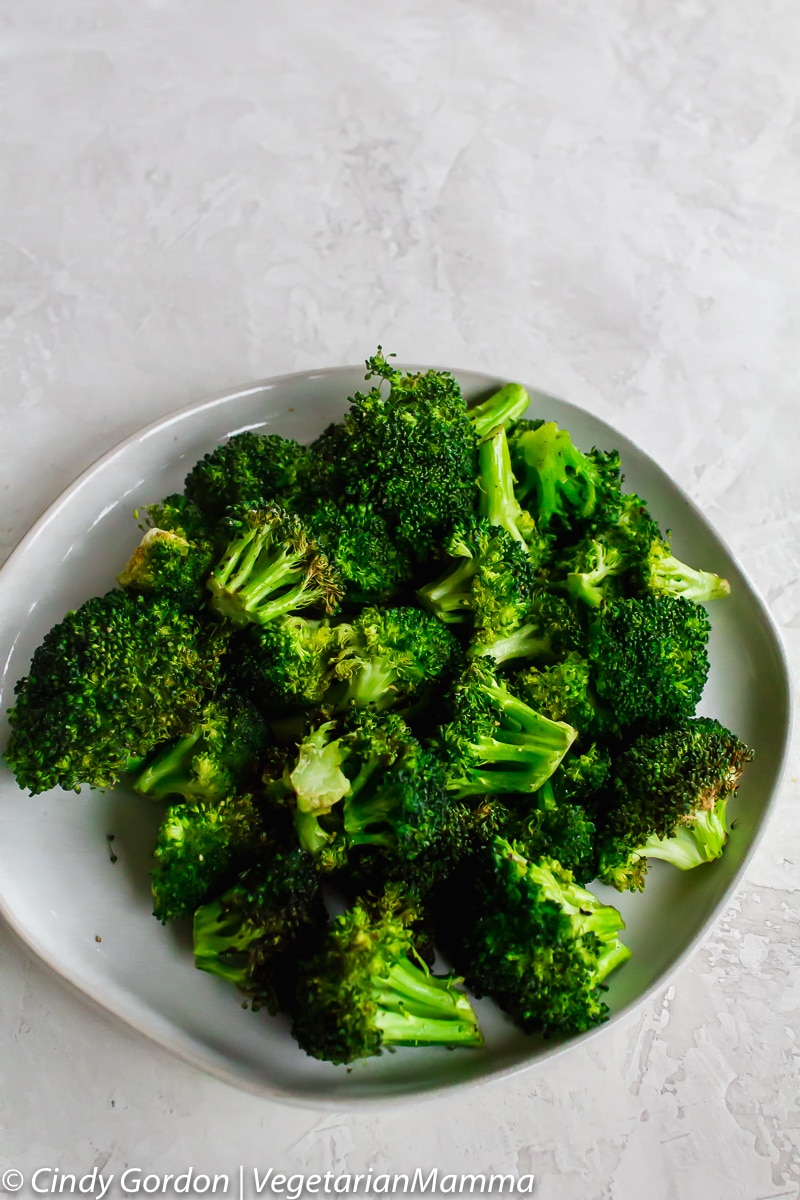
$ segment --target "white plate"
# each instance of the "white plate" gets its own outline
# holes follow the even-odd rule
[[[601,1034],[606,1025],[569,1041],[526,1039],[485,1001],[478,1005],[487,1040],[482,1051],[404,1050],[362,1062],[349,1071],[309,1059],[293,1044],[285,1021],[243,1010],[231,986],[194,969],[187,927],[162,927],[152,916],[147,874],[159,808],[128,792],[67,794],[57,790],[33,799],[22,793],[4,766],[0,770],[0,910],[16,933],[56,972],[133,1027],[198,1066],[254,1092],[325,1106],[399,1098],[513,1072]],[[730,727],[757,752],[730,813],[737,823],[722,861],[685,873],[655,863],[644,895],[625,896],[599,889],[623,910],[633,959],[613,975],[608,995],[612,1021],[659,986],[704,935],[731,893],[754,846],[780,779],[788,740],[790,700],[787,668],[779,637],[752,585],[696,507],[647,456],[609,426],[577,408],[532,390],[534,412],[569,428],[577,445],[620,449],[627,487],[646,497],[662,526],[671,529],[677,555],[728,577],[733,596],[712,606],[711,674],[701,709]],[[83,474],[42,517],[0,571],[3,746],[14,682],[26,673],[31,654],[48,629],[71,608],[111,586],[139,536],[131,510],[180,489],[187,471],[199,457],[236,431],[261,428],[308,441],[345,410],[347,397],[364,385],[363,368],[343,368],[277,378],[172,414],[126,440]],[[455,372],[470,401],[505,381],[469,372]],[[118,861],[110,861],[108,834]]]

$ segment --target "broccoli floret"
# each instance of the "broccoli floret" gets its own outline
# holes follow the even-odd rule
[[[200,510],[182,495],[172,495],[146,509],[141,526],[144,531],[141,540],[118,579],[120,586],[144,592],[163,592],[172,595],[186,608],[200,608],[206,597],[203,584],[215,558],[213,530]]]
[[[648,858],[659,858],[685,870],[720,857],[727,841],[726,810],[728,800],[735,794],[744,766],[753,756],[752,751],[720,723],[712,718],[701,717],[687,720],[652,735],[639,737],[616,759],[607,810],[603,813],[600,846],[600,879],[622,891],[643,889]]]
[[[533,797],[517,797],[516,804],[510,796],[508,816],[496,829],[525,859],[536,860],[546,857],[557,860],[565,870],[570,871],[578,883],[583,884],[595,878],[597,871],[597,833],[595,823],[585,808],[556,796],[555,777],[551,777]]]
[[[544,423],[535,429],[525,428],[512,433],[509,446],[512,469],[517,480],[516,494],[520,503],[529,510],[540,529],[547,529],[554,521],[559,527],[573,528],[576,522],[591,518],[596,511],[609,508],[616,503],[619,490],[619,457],[616,451],[604,454],[594,449],[585,455],[575,447],[569,433],[552,421]]]
[[[472,641],[480,647],[514,631],[524,622],[531,604],[534,584],[534,571],[526,549],[505,530],[482,519],[475,518],[456,530],[446,544],[447,553],[457,561],[440,578],[420,589],[419,595],[423,603],[447,624],[471,623]]]
[[[310,620],[298,615],[288,615],[264,625],[251,625],[243,634],[231,655],[236,679],[258,707],[268,714],[282,714],[295,709],[309,708],[320,704],[330,683],[330,673],[333,660],[343,647],[339,629],[326,620]]]
[[[379,904],[358,903],[334,920],[318,951],[301,964],[293,1031],[301,1048],[314,1057],[341,1065],[399,1046],[480,1046],[483,1041],[476,1017],[456,978],[434,976],[415,954],[408,913],[398,913],[392,898]]]
[[[576,651],[570,651],[561,661],[540,667],[532,665],[517,674],[515,678],[515,686],[521,697],[537,710],[553,720],[564,721],[576,727],[581,734],[586,734],[594,728],[599,719],[596,701],[593,694],[591,663]]]
[[[343,591],[337,569],[320,550],[298,517],[276,505],[260,510],[250,510],[227,520],[233,533],[227,549],[206,582],[212,596],[211,605],[217,614],[238,625],[253,623],[263,624],[303,608],[315,606],[330,614],[338,608]]]
[[[524,622],[515,629],[501,636],[472,645],[472,654],[486,657],[498,665],[517,659],[530,659],[546,663],[558,660],[583,644],[584,636],[583,631],[569,601],[538,586],[534,591]]]
[[[372,503],[388,521],[394,542],[416,562],[425,562],[436,555],[450,529],[474,510],[476,435],[457,381],[445,372],[404,373],[389,363],[380,351],[367,361],[367,379],[377,375],[391,385],[387,396],[376,386],[367,393],[357,393],[342,421],[329,427],[313,445],[321,485],[341,503]]]
[[[684,599],[667,596],[647,596],[609,602],[595,611],[587,637],[587,654],[594,667],[594,684],[600,701],[622,728],[642,722],[653,725],[692,716],[702,694],[709,668],[707,645],[711,624],[705,609]]]
[[[309,448],[291,439],[272,434],[265,435],[247,431],[236,434],[197,463],[189,473],[185,482],[185,495],[209,518],[218,522],[229,509],[262,508],[275,501],[293,510],[310,486],[313,458]]]
[[[590,891],[574,882],[572,875],[553,859],[527,860],[503,839],[497,838],[468,868],[450,900],[452,922],[449,943],[444,947],[477,995],[488,994],[527,1033],[541,1031],[544,1035],[580,1033],[606,1019],[608,1009],[601,995],[608,974],[631,956],[618,937],[625,924],[615,908],[601,903]]]
[[[350,787],[350,781],[342,769],[349,754],[349,748],[339,723],[327,720],[308,729],[293,754],[285,761],[270,762],[264,780],[269,800],[290,809],[300,847],[312,855],[319,869],[326,872],[338,869],[346,860],[346,848],[341,830],[341,819],[338,809],[339,803]]]
[[[224,798],[218,801],[193,801],[169,806],[159,829],[154,853],[156,861],[151,880],[155,916],[163,922],[191,915],[213,889],[226,886],[231,875],[235,874],[262,852],[265,841],[262,816],[250,795]]]
[[[272,1014],[292,1007],[296,979],[296,965],[299,957],[310,951],[314,939],[327,922],[327,915],[312,857],[301,849],[276,852],[267,865],[248,868],[223,895],[197,909],[193,924],[195,964],[198,968],[227,980],[251,997],[254,1011],[265,1006]]]
[[[47,635],[34,654],[28,674],[15,685],[16,703],[9,713],[12,734],[4,757],[21,786],[35,794],[56,786],[77,790],[83,784],[106,789],[118,783],[130,760],[140,760],[157,745],[189,731],[198,720],[209,697],[219,683],[225,639],[214,631],[209,633],[169,595],[114,591],[90,600],[64,618]]]
[[[346,737],[347,757],[344,769],[350,780],[350,786],[342,801],[343,831],[348,849],[370,847],[407,865],[439,846],[445,828],[449,806],[443,768],[435,756],[418,742],[400,716],[395,713],[375,714],[367,710],[356,715],[350,723]]]
[[[450,700],[451,719],[439,729],[439,748],[446,765],[447,787],[459,798],[473,795],[536,792],[555,770],[577,735],[577,731],[566,723],[553,721],[541,715],[512,693],[484,659],[476,659],[453,688]]]
[[[407,553],[396,545],[385,517],[369,503],[339,505],[330,500],[315,507],[308,519],[309,530],[325,552],[336,564],[344,584],[346,601],[351,604],[389,600],[411,576],[411,567]]]
[[[256,785],[259,779],[261,762],[269,737],[268,727],[259,712],[237,692],[228,688],[208,703],[195,727],[180,739],[157,750],[132,772],[131,780],[135,790],[158,799],[180,794],[185,800],[198,799],[219,800],[245,792]]]
[[[343,648],[333,662],[331,670],[331,686],[325,702],[338,709],[371,706],[380,709],[405,705],[418,701],[434,685],[445,686],[462,661],[460,645],[452,633],[434,616],[414,608],[400,606],[386,609],[371,607],[363,609],[351,624],[338,630]]]
[[[659,595],[679,596],[689,601],[700,603],[723,598],[730,594],[730,583],[717,574],[688,566],[672,554],[669,544],[660,538],[654,538],[642,563],[642,585],[649,592]]]

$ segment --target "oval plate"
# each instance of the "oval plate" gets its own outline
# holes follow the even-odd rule
[[[152,917],[148,873],[160,808],[122,788],[107,794],[52,792],[28,799],[5,767],[0,769],[0,910],[14,931],[57,973],[112,1013],[181,1057],[249,1091],[324,1107],[408,1097],[517,1071],[601,1034],[608,1024],[573,1039],[547,1041],[523,1036],[487,1001],[477,1005],[487,1044],[478,1052],[408,1049],[359,1063],[349,1071],[310,1059],[292,1042],[285,1020],[243,1010],[231,986],[193,968],[189,923],[164,928]],[[717,717],[757,751],[729,813],[736,825],[722,861],[685,873],[654,863],[645,894],[630,896],[591,886],[623,911],[632,960],[612,976],[608,997],[612,1022],[659,987],[697,943],[723,907],[750,856],[781,778],[790,727],[790,680],[779,637],[755,589],[698,509],[652,460],[614,429],[580,409],[531,389],[533,412],[569,429],[578,447],[619,448],[627,487],[645,497],[661,527],[671,529],[676,555],[729,578],[733,595],[712,606],[711,673],[700,711]],[[232,433],[253,428],[309,441],[345,411],[347,398],[364,385],[364,368],[340,368],[275,378],[173,413],[127,439],[93,465],[55,502],[18,546],[0,573],[3,746],[7,738],[6,710],[13,701],[13,684],[26,672],[34,648],[67,610],[111,587],[140,536],[131,511],[181,489],[188,468]],[[506,382],[486,375],[454,371],[471,402]]]

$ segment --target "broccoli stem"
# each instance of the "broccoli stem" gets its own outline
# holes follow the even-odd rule
[[[134,791],[160,799],[177,794],[188,796],[198,790],[192,785],[191,768],[197,746],[202,737],[202,731],[197,729],[161,751],[134,774],[133,783]]]
[[[518,541],[527,547],[527,542],[519,526],[520,522],[526,524],[526,516],[521,509],[514,492],[514,477],[512,472],[508,444],[504,428],[499,425],[480,443],[478,454],[479,478],[479,513],[493,525],[503,528]]]
[[[487,657],[500,664],[515,658],[535,659],[547,656],[552,651],[552,642],[549,636],[543,636],[538,626],[528,624],[520,627],[512,633],[504,637],[500,637],[489,643],[474,641],[470,648],[470,657]]]
[[[318,599],[315,589],[308,587],[308,577],[301,560],[289,549],[282,545],[273,548],[262,531],[250,530],[231,544],[223,562],[210,576],[208,586],[212,593],[212,606],[218,614],[242,626],[252,621],[264,624],[314,602]]]
[[[390,706],[394,701],[393,686],[397,679],[395,669],[378,657],[364,660],[352,677],[347,681],[341,692],[336,687],[330,690],[336,709],[345,708],[351,703],[359,708],[375,705],[380,708]]]
[[[378,1008],[375,1020],[382,1033],[384,1045],[483,1045],[483,1037],[467,997],[456,989],[450,979],[438,978],[406,959],[391,965],[383,977],[382,986],[375,998]]]
[[[476,558],[466,557],[460,559],[456,565],[436,580],[420,589],[418,593],[426,607],[446,623],[465,623],[469,618],[472,606],[472,583],[479,567]]]
[[[680,825],[675,833],[667,838],[661,838],[652,834],[640,851],[642,855],[668,862],[682,870],[687,870],[719,858],[722,854],[728,838],[725,817],[727,799],[718,801],[713,809],[701,811],[698,815]]]
[[[240,987],[246,986],[248,973],[248,947],[257,934],[255,928],[247,929],[239,913],[223,911],[222,900],[218,899],[198,908],[195,913],[193,929],[195,965],[200,969],[220,977]]]
[[[651,549],[647,572],[647,583],[651,590],[677,596],[699,603],[724,598],[730,594],[730,583],[716,574],[691,567],[675,557],[661,544],[656,541]]]
[[[472,753],[478,765],[467,772],[465,778],[455,780],[452,786],[460,797],[483,793],[528,793],[537,791],[554,773],[577,736],[577,731],[566,723],[553,721],[537,713],[522,701],[518,701],[502,688],[487,688],[488,694],[494,697],[502,715],[493,733],[479,736],[471,744]]]
[[[528,409],[530,402],[529,394],[521,384],[511,383],[505,385],[485,400],[467,411],[479,440],[483,438],[499,425],[507,427],[520,418]]]

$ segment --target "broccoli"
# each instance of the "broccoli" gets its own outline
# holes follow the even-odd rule
[[[694,603],[703,603],[728,596],[730,592],[730,583],[715,573],[691,567],[674,556],[668,543],[660,538],[654,538],[641,566],[642,586],[649,592],[659,595],[679,596]]]
[[[625,925],[617,909],[600,902],[589,890],[575,883],[572,874],[551,858],[528,861],[503,839],[496,836],[451,885],[449,900],[449,933],[445,948],[476,994],[488,994],[526,1034],[541,1031],[544,1035],[580,1033],[606,1019],[608,1009],[602,998],[604,980],[631,955],[617,937]]]
[[[709,668],[707,645],[711,627],[705,608],[682,598],[649,595],[609,602],[595,611],[587,636],[587,655],[593,665],[594,686],[600,701],[622,729],[640,723],[655,725],[693,715],[702,694]]]
[[[346,736],[347,756],[344,768],[351,784],[342,801],[343,832],[348,849],[370,847],[407,865],[439,845],[446,825],[449,803],[442,766],[433,754],[421,746],[400,716],[392,712],[376,715],[368,710],[358,714],[349,723]]]
[[[229,687],[207,704],[194,728],[175,742],[158,748],[132,771],[131,781],[135,790],[158,799],[180,794],[185,800],[197,799],[220,800],[248,790],[258,782],[262,757],[269,738],[267,724],[255,708]]]
[[[456,977],[435,977],[415,953],[409,925],[415,914],[399,911],[393,894],[375,903],[360,901],[334,920],[317,951],[301,962],[292,1032],[302,1049],[313,1057],[344,1065],[398,1046],[481,1046],[483,1039],[474,1012]]]
[[[345,599],[350,604],[389,600],[411,576],[411,567],[407,553],[396,545],[385,517],[370,503],[338,505],[331,500],[317,505],[308,517],[309,530],[326,554],[337,564],[345,589]]]
[[[545,530],[553,524],[571,529],[582,520],[590,518],[599,510],[609,512],[618,501],[619,487],[619,454],[615,451],[604,454],[594,449],[585,455],[575,447],[569,433],[552,421],[543,423],[535,429],[528,427],[512,432],[509,448],[512,469],[517,480],[516,494],[520,503],[530,511],[538,526]]]
[[[312,446],[320,485],[341,504],[373,504],[388,521],[394,543],[415,562],[426,562],[435,556],[453,525],[469,516],[474,509],[476,435],[457,381],[446,372],[403,373],[388,362],[380,351],[367,361],[367,379],[376,376],[390,383],[389,393],[385,396],[378,387],[355,395],[343,420],[327,428]]]
[[[525,548],[504,529],[490,525],[486,520],[475,518],[454,532],[446,546],[449,555],[457,559],[457,563],[436,580],[420,589],[418,594],[424,604],[447,624],[471,623],[473,653],[482,653],[485,646],[517,630],[527,616],[533,596],[534,572]]]
[[[643,890],[648,857],[661,859],[685,870],[720,857],[727,841],[726,810],[728,800],[735,794],[744,766],[753,756],[751,750],[716,720],[707,717],[690,718],[653,734],[640,736],[616,759],[606,807],[601,816],[599,877],[619,890]]]
[[[296,508],[311,485],[313,457],[309,448],[291,439],[272,434],[262,434],[246,431],[234,435],[195,465],[185,480],[185,495],[212,521],[220,521],[228,510],[265,508],[275,501],[290,509]]]
[[[484,438],[500,425],[507,429],[515,425],[529,407],[530,399],[528,392],[521,384],[508,383],[482,401],[468,409],[468,416],[473,426],[478,439]]]
[[[277,851],[266,865],[250,867],[219,897],[197,909],[194,916],[193,931],[195,964],[198,968],[227,980],[251,997],[253,1010],[264,1007],[272,1014],[292,1007],[296,980],[296,965],[299,958],[310,950],[314,939],[328,921],[313,860],[304,850]]]
[[[337,570],[309,536],[303,524],[297,516],[276,505],[259,510],[248,510],[239,516],[227,518],[233,535],[222,558],[211,572],[207,584],[212,595],[211,606],[217,614],[239,626],[251,622],[262,624],[303,608],[315,606],[330,614],[339,606],[343,591]]]
[[[587,734],[603,721],[592,688],[592,666],[578,651],[572,650],[562,660],[540,667],[530,665],[516,675],[514,684],[521,697],[534,708],[553,720],[564,721],[574,726],[583,734]]]
[[[481,440],[478,449],[478,512],[490,525],[502,528],[528,551],[536,568],[545,561],[551,551],[551,539],[541,536],[531,515],[521,507],[515,496],[514,487],[515,481],[511,466],[506,431],[502,425],[497,427]]]
[[[447,787],[459,798],[484,794],[527,793],[537,791],[556,769],[577,735],[577,731],[566,723],[553,721],[541,715],[512,693],[484,659],[475,659],[454,686],[450,699],[450,719],[440,727],[438,735],[439,751],[446,763]]]
[[[342,648],[331,664],[331,685],[325,702],[337,708],[374,706],[379,709],[416,703],[435,685],[445,686],[462,661],[461,649],[456,637],[434,616],[412,607],[379,608],[373,606],[363,609],[350,625],[337,627]]]
[[[266,837],[261,814],[252,797],[247,795],[211,801],[193,800],[168,807],[159,828],[154,853],[156,864],[151,876],[155,915],[162,923],[191,915],[212,889],[226,886],[230,875],[258,856],[263,849]]]
[[[474,643],[471,649],[472,656],[484,656],[499,666],[515,659],[528,659],[546,662],[557,661],[583,644],[584,638],[583,630],[568,600],[539,587],[535,587],[524,623],[500,636]]]
[[[203,583],[213,563],[215,552],[212,532],[199,510],[182,496],[170,496],[157,505],[152,505],[146,510],[143,537],[118,578],[119,586],[145,592],[162,592],[172,595],[186,608],[201,608],[206,595]]]
[[[256,705],[269,715],[286,713],[296,709],[309,708],[320,704],[331,682],[330,675],[334,658],[343,648],[343,638],[338,627],[334,626],[327,620],[311,620],[299,615],[287,615],[263,625],[251,625],[243,633],[236,646],[231,649],[232,669],[238,682]]]
[[[595,822],[583,807],[556,796],[555,777],[551,777],[536,793],[531,804],[530,797],[519,797],[517,803],[510,807],[508,817],[499,829],[503,836],[521,855],[530,860],[538,860],[544,857],[557,860],[564,869],[570,872],[579,884],[584,884],[597,876],[597,832]]]
[[[33,655],[28,675],[16,683],[16,703],[9,713],[11,735],[4,757],[22,787],[35,794],[57,786],[78,791],[82,784],[107,789],[117,784],[130,761],[141,759],[158,744],[187,733],[197,722],[210,695],[218,685],[226,639],[215,630],[208,632],[170,596],[117,590],[89,600],[51,629]]]

